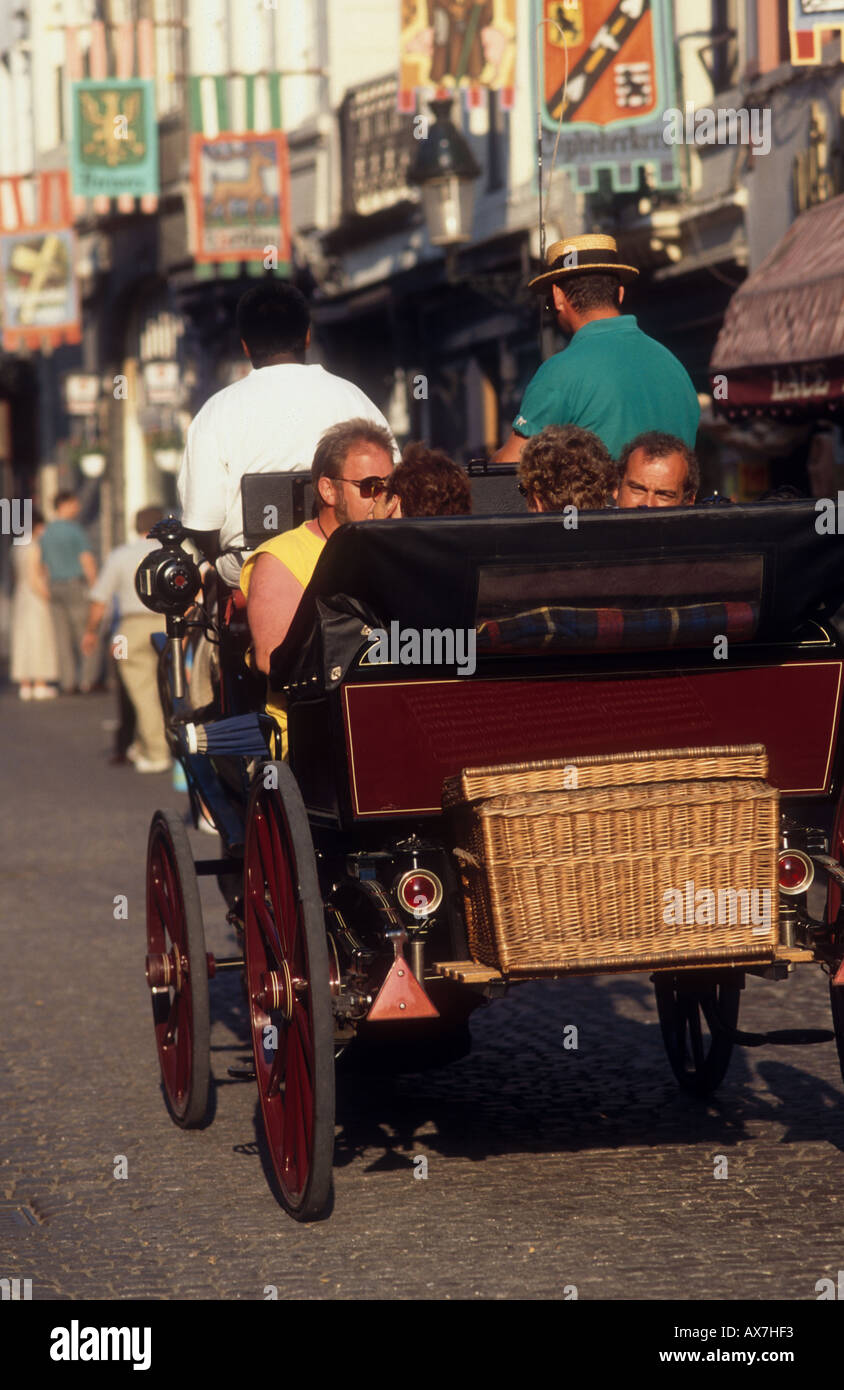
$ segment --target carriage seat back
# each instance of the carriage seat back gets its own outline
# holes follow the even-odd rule
[[[310,469],[283,472],[245,473],[241,480],[241,497],[244,536],[247,548],[253,549],[273,536],[302,524],[311,514],[313,499]]]
[[[283,472],[247,473],[241,479],[243,530],[247,549],[253,549],[272,536],[300,525],[311,516],[314,498],[309,469]],[[493,465],[474,462],[467,470],[471,481],[473,514],[478,515],[524,514],[525,505],[517,490],[515,465]]]

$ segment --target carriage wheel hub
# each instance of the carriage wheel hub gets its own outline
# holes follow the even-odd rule
[[[145,964],[145,972],[148,985],[151,990],[168,988],[172,985],[178,990],[181,984],[181,962],[177,952],[175,962],[172,953],[147,953]]]
[[[255,1000],[267,1014],[281,1012],[285,1022],[291,1022],[292,1016],[294,987],[287,962],[282,960],[280,970],[262,973],[260,978],[261,988]]]

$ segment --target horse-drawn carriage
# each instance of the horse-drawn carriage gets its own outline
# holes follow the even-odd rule
[[[817,1041],[833,1034],[741,1034],[736,1023],[746,974],[782,981],[801,963],[815,962],[830,976],[834,1032],[844,1067],[844,810],[840,729],[844,649],[830,618],[844,597],[840,540],[820,533],[811,501],[579,515],[429,519],[344,526],[327,543],[286,639],[273,655],[270,681],[288,703],[289,762],[274,757],[272,721],[243,705],[255,696],[235,629],[220,620],[221,687],[214,719],[194,720],[184,689],[185,613],[195,593],[195,577],[172,522],[169,545],[146,561],[139,583],[150,606],[170,607],[163,687],[171,744],[185,769],[195,816],[209,812],[223,841],[221,857],[194,865],[180,818],[157,812],[148,839],[148,971],[164,1090],[175,1122],[202,1125],[210,1096],[208,981],[223,968],[243,971],[264,1134],[285,1208],[300,1221],[325,1215],[331,1196],[336,1056],[378,1055],[410,1070],[465,1054],[471,1010],[523,981],[626,971],[652,975],[667,1056],[681,1086],[704,1096],[719,1085],[736,1042]],[[224,961],[206,953],[196,873],[219,875],[238,951]]]

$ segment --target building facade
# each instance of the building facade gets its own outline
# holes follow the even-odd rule
[[[356,381],[386,411],[399,438],[424,437],[464,460],[489,453],[507,435],[524,387],[543,355],[561,346],[525,286],[540,253],[536,115],[564,66],[563,30],[577,49],[603,0],[513,0],[514,26],[506,32],[507,0],[490,1],[493,25],[515,49],[511,89],[456,96],[452,113],[479,167],[471,239],[449,256],[430,242],[419,194],[407,177],[428,110],[423,93],[413,111],[402,105],[399,83],[400,28],[410,9],[396,0],[210,0],[22,0],[18,17],[0,38],[0,230],[5,238],[38,223],[43,191],[74,162],[74,82],[143,80],[152,83],[158,174],[155,192],[74,193],[72,212],[79,331],[50,339],[22,330],[0,354],[0,440],[5,491],[50,499],[58,483],[80,486],[101,547],[123,540],[140,505],[175,502],[174,467],[189,419],[208,396],[246,368],[233,326],[236,300],[255,275],[290,276],[313,303],[315,359]],[[842,69],[839,36],[822,32],[819,64],[794,64],[786,0],[653,0],[651,8],[628,6],[630,21],[652,24],[654,58],[627,64],[615,78],[615,100],[627,103],[633,132],[650,130],[651,164],[619,154],[583,173],[574,155],[580,70],[574,62],[561,101],[568,104],[559,155],[554,120],[544,122],[541,141],[546,244],[587,231],[610,231],[642,275],[627,303],[643,327],[678,354],[706,398],[710,355],[730,296],[805,206],[840,192]],[[283,131],[289,241],[258,259],[204,257],[201,183],[223,136],[240,137],[234,181],[242,198],[261,186],[259,142]],[[706,481],[747,495],[764,478],[759,447],[742,450],[705,404],[701,446]],[[669,103],[677,112],[764,112],[764,124],[709,142],[686,130],[672,149],[653,134]],[[656,101],[649,126],[636,110]],[[537,65],[538,25],[548,42]]]

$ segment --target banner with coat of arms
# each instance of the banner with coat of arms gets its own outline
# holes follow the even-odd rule
[[[680,180],[673,146],[665,144],[663,112],[674,105],[672,14],[670,0],[538,0],[538,18],[553,22],[544,24],[543,64],[540,76],[542,121],[546,129],[556,131],[562,118],[558,161],[571,171],[577,191],[596,191],[598,170],[610,170],[614,192],[636,190],[642,166],[651,167],[656,187],[676,188]]]
[[[821,43],[822,30],[836,29],[840,31],[841,55],[844,62],[844,5],[841,0],[789,0],[789,22],[791,57],[792,64],[799,65],[819,64],[822,60]]]
[[[502,108],[513,105],[515,69],[516,0],[401,0],[400,67],[398,109],[404,112],[415,112],[418,91],[443,94],[461,89],[468,90],[470,104],[480,102],[484,89],[499,91]]]
[[[72,86],[73,134],[71,154],[72,187],[75,197],[136,197],[159,194],[158,144],[154,80],[142,78],[77,81]]]

